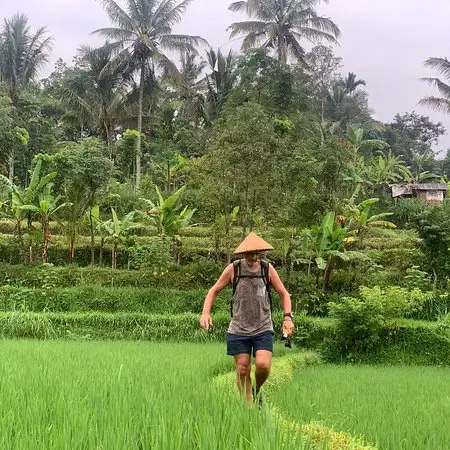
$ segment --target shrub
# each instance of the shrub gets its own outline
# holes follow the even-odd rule
[[[137,244],[129,249],[130,259],[130,268],[138,270],[147,270],[151,271],[156,275],[162,275],[168,272],[169,267],[173,260],[171,254],[172,246],[170,238],[166,237],[159,237],[154,239],[151,243],[145,245]]]
[[[156,286],[164,288],[181,289],[204,288],[209,287],[212,277],[206,281],[203,277],[193,275],[189,265],[170,265],[165,274],[155,273],[151,270],[115,270],[105,267],[87,267],[67,266],[63,267],[50,265],[42,266],[27,266],[0,264],[0,285],[8,285],[33,288],[42,288],[44,281],[47,285],[51,282],[54,287],[67,287],[79,285],[92,284],[103,286],[118,286],[151,287]],[[212,267],[221,265],[211,262]]]
[[[450,293],[436,290],[425,293],[423,298],[417,308],[407,315],[412,318],[422,320],[435,321],[447,316],[450,312]]]
[[[416,222],[418,217],[425,211],[429,208],[428,204],[424,200],[416,198],[409,199],[399,199],[395,204],[393,212],[392,221],[397,224],[397,226],[404,228],[413,227]]]
[[[407,315],[411,315],[421,310],[423,304],[426,300],[426,296],[419,289],[409,290],[401,287],[391,286],[384,288],[377,287],[369,288],[364,286],[360,288],[360,298],[354,298],[344,297],[340,303],[331,302],[329,306],[330,310],[330,317],[336,319],[335,339],[324,342],[324,347],[328,357],[333,354],[352,359],[356,355],[373,351],[378,348],[385,333],[396,332],[398,319]]]

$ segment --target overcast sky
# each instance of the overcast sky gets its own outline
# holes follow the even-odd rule
[[[430,56],[450,56],[448,21],[450,14],[450,2],[446,0],[375,0],[330,0],[329,4],[320,6],[321,13],[330,17],[341,27],[342,37],[335,53],[343,58],[343,72],[352,71],[367,81],[370,105],[377,119],[386,122],[391,121],[395,113],[416,110],[442,122],[450,130],[450,118],[419,107],[416,103],[424,96],[432,93],[429,87],[418,79],[424,76],[433,76],[433,73],[423,67],[423,61]],[[1,16],[8,17],[20,11],[27,14],[33,29],[46,24],[56,41],[51,63],[42,74],[47,75],[52,69],[58,56],[70,63],[80,44],[96,44],[99,39],[90,35],[93,30],[109,25],[107,15],[95,0],[16,0],[10,1],[2,0]],[[234,21],[242,20],[242,16],[228,11],[227,7],[232,0],[194,0],[183,21],[177,28],[177,32],[199,35],[207,39],[213,47],[221,47],[226,51],[229,47],[238,48],[239,42],[229,43],[226,28]],[[441,148],[450,147],[450,134],[441,140]]]

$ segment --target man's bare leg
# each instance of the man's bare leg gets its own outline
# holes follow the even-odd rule
[[[255,375],[256,383],[256,392],[257,394],[269,376],[271,368],[272,358],[272,352],[265,350],[258,350],[255,355],[255,359],[256,359],[255,363],[256,367]]]
[[[237,385],[239,390],[245,397],[248,403],[251,403],[252,399],[251,373],[251,356],[248,354],[239,354],[234,356],[236,369],[237,379]]]

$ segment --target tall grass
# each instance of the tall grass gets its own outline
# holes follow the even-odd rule
[[[302,423],[313,421],[319,421],[326,425],[353,435],[364,435],[368,440],[382,449],[403,450],[448,449],[450,440],[449,426],[450,420],[450,368],[349,366],[313,366],[298,373],[293,381],[274,393],[271,400],[292,419]]]
[[[0,286],[0,311],[26,310],[37,312],[45,311],[50,312],[123,312],[170,313],[201,312],[207,290],[197,289],[181,290],[153,287],[149,288],[131,287],[110,287],[94,285],[81,285],[68,288],[49,288],[35,289],[7,286]],[[214,310],[228,311],[231,294],[227,291],[222,293],[214,306]]]
[[[220,390],[212,382],[212,376],[218,372],[232,369],[230,358],[224,355],[224,345],[208,345],[127,343],[2,341],[1,345],[0,384],[0,449],[159,449],[163,450],[180,449],[305,449],[301,438],[294,438],[277,426],[268,412],[248,408],[236,393]]]

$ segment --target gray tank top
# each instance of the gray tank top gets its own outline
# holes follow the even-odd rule
[[[250,336],[269,331],[273,331],[273,327],[269,297],[264,279],[262,276],[260,267],[255,271],[251,271],[247,265],[245,260],[241,260],[241,276],[245,276],[245,278],[240,278],[236,288],[236,291],[232,299],[233,316],[228,329],[228,333],[244,336]]]

